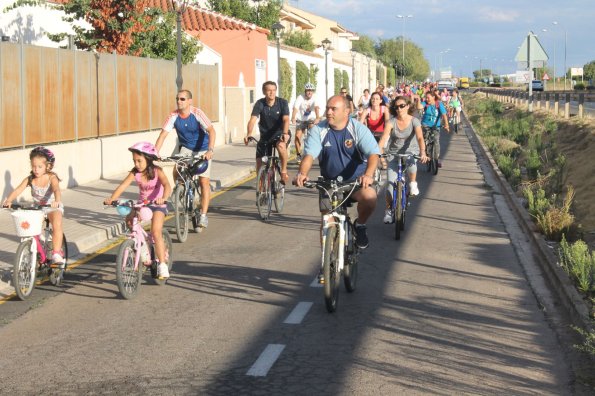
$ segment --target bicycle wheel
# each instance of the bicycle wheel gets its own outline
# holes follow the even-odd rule
[[[432,168],[432,174],[435,175],[438,173],[438,148],[435,142],[432,145],[432,149],[430,159],[431,164]]]
[[[397,182],[396,200],[396,204],[394,209],[395,217],[395,239],[400,240],[402,227],[401,224],[403,221],[403,214],[404,216],[403,207],[403,182]]]
[[[131,239],[127,239],[120,247],[116,261],[116,279],[119,291],[124,299],[131,299],[135,297],[139,289],[142,279],[142,265],[140,262],[135,270],[135,257],[137,252],[134,247],[135,242]]]
[[[18,246],[13,266],[12,281],[17,295],[20,300],[26,300],[31,294],[35,286],[37,258],[37,253],[32,253],[31,250],[32,239],[27,239]]]
[[[426,155],[430,158],[428,162],[427,163],[427,170],[428,172],[433,173],[433,169],[434,165],[432,157],[432,153],[434,145],[434,143],[432,142],[427,142],[426,145]]]
[[[323,262],[324,288],[324,292],[325,304],[328,312],[334,312],[337,308],[339,293],[340,276],[338,259],[340,246],[339,245],[339,236],[337,227],[328,228],[327,235],[325,239]]]
[[[345,254],[344,277],[344,284],[347,291],[351,293],[356,290],[358,271],[358,257],[357,246],[355,240],[355,232],[353,224],[350,222],[346,222],[346,239]]]
[[[201,210],[201,191],[199,183],[196,179],[193,183],[194,192],[193,207],[194,208],[190,211],[189,215],[192,221],[192,225],[195,231],[198,233],[202,232],[204,228],[198,226]]]
[[[64,278],[64,274],[68,264],[68,254],[67,241],[65,236],[63,233],[62,238],[62,244],[61,249],[64,254],[63,259],[64,257],[64,268],[52,268],[50,274],[49,278],[52,285],[59,286]],[[46,253],[51,255],[54,249],[53,245],[53,241],[51,239],[51,233],[50,235],[50,240],[47,246]]]
[[[188,226],[189,218],[187,210],[187,195],[186,188],[184,184],[177,184],[174,189],[172,196],[172,202],[174,207],[175,221],[176,233],[178,241],[182,243],[186,241],[188,236]]]
[[[171,271],[173,263],[172,253],[173,251],[173,246],[171,238],[169,234],[166,230],[162,230],[162,236],[164,241],[165,253],[165,259],[168,266],[169,271]],[[155,284],[160,285],[164,285],[169,278],[162,279],[156,278],[158,277],[153,277]]]
[[[262,165],[260,169],[258,174],[257,181],[257,206],[259,214],[262,220],[267,220],[270,215],[272,202],[271,201],[272,196],[271,193],[271,181],[269,177],[267,165]]]
[[[279,167],[275,165],[275,171],[273,183],[273,194],[275,209],[277,213],[281,213],[283,211],[284,205],[285,185],[281,183],[281,173]]]

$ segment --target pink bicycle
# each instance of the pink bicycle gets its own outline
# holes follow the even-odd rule
[[[139,290],[143,274],[148,269],[154,282],[159,285],[164,285],[167,280],[158,278],[157,264],[152,236],[146,232],[142,226],[141,222],[151,220],[153,212],[147,206],[155,202],[148,202],[136,203],[132,201],[115,201],[110,205],[115,207],[121,216],[126,217],[133,212],[132,223],[126,239],[120,247],[116,261],[116,278],[119,291],[123,298],[128,299],[134,298]],[[172,241],[168,232],[164,229],[162,233],[164,241],[166,261],[170,272],[172,267]]]
[[[68,254],[66,237],[64,235],[61,249],[64,253],[64,265],[54,264],[51,259],[53,248],[51,223],[42,209],[51,205],[40,205],[24,206],[16,204],[12,204],[9,209],[16,209],[12,213],[17,235],[22,239],[17,249],[13,265],[12,282],[19,300],[26,300],[34,290],[37,278],[43,279],[49,277],[51,283],[56,286],[61,284],[67,265]]]

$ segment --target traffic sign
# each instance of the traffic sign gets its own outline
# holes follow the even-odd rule
[[[529,32],[528,36],[523,40],[515,57],[516,62],[521,62],[528,63],[528,52],[527,48],[529,43],[528,42],[530,39],[530,56],[533,67],[540,66],[548,60],[548,56],[543,48],[540,43],[537,37],[533,32]]]
[[[546,81],[550,79],[549,75],[546,73],[545,72],[542,78],[542,79]]]

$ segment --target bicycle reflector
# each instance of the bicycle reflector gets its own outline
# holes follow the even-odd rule
[[[130,214],[132,210],[133,209],[129,206],[124,206],[118,205],[116,208],[119,215],[124,216],[126,216]]]
[[[189,170],[191,174],[196,176],[200,175],[206,171],[208,167],[209,166],[208,161],[199,161],[191,165]]]

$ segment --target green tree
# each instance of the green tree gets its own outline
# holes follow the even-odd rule
[[[473,71],[473,75],[476,80],[478,80],[481,78],[488,78],[492,73],[491,69],[486,69],[488,68],[484,69],[478,70]]]
[[[281,58],[281,62],[280,66],[281,72],[280,80],[281,86],[281,92],[279,92],[279,96],[287,100],[290,99],[293,88],[292,82],[293,78],[291,67],[289,63],[285,58]]]
[[[357,40],[352,42],[352,49],[358,52],[371,57],[376,58],[377,55],[376,50],[376,46],[374,40],[368,36],[364,35],[359,35],[359,40]]]
[[[422,49],[414,43],[408,40],[403,41],[401,37],[391,39],[381,40],[377,48],[379,58],[385,65],[397,65],[397,80],[403,77],[407,80],[424,80],[429,74],[429,64],[425,58]],[[403,59],[403,43],[405,51],[404,52],[405,56]]]
[[[334,94],[337,95],[340,93],[340,90],[342,86],[342,77],[340,69],[336,68],[334,68]]]
[[[388,76],[387,80],[394,86],[396,86],[395,70],[394,67],[388,67],[387,70],[387,76]]]
[[[290,33],[283,35],[283,41],[286,45],[302,49],[308,51],[313,51],[316,47],[312,40],[312,34],[308,31],[298,31]]]
[[[251,6],[249,0],[209,0],[208,5],[211,10],[249,22],[265,28],[271,30],[272,25],[279,20],[279,13],[283,3],[283,0],[265,0],[264,5],[260,0],[256,6]]]
[[[349,78],[349,75],[347,71],[343,70],[341,74],[342,76],[342,81],[341,85],[346,88],[349,93],[351,90],[351,86]],[[351,94],[353,94],[352,91]]]
[[[306,83],[308,83],[310,77],[309,68],[304,63],[300,61],[296,61],[296,97],[301,94]]]
[[[315,85],[316,88],[318,88],[317,81],[317,74],[319,70],[319,69],[316,64],[311,64],[309,70],[309,82],[310,82]]]
[[[583,68],[584,79],[588,81],[591,80],[591,81],[595,80],[595,60],[592,61],[584,65]]]

